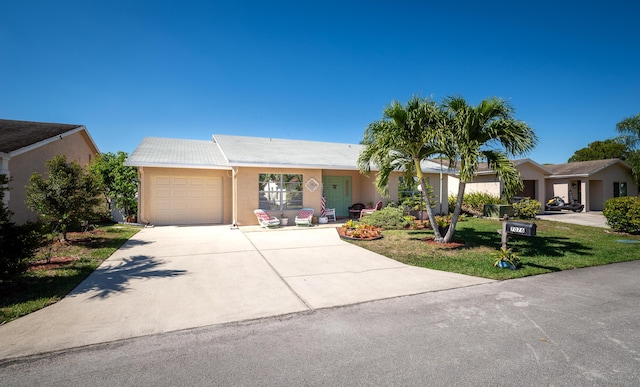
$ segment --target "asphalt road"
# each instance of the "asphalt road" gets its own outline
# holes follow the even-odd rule
[[[227,385],[324,385],[471,385],[636,386],[640,381],[640,261],[635,261],[411,296],[238,323],[220,325],[125,340],[41,356],[0,363],[0,384],[8,386],[62,385],[66,386]]]

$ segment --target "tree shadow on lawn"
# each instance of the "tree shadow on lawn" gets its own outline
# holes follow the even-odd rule
[[[123,262],[117,266],[113,267],[109,266],[102,266],[97,269],[83,282],[73,291],[69,295],[75,295],[94,291],[98,292],[90,298],[105,298],[115,293],[120,293],[128,291],[131,280],[138,279],[169,278],[186,274],[187,270],[167,270],[169,269],[160,270],[156,269],[165,262],[146,256],[134,256],[123,260]]]
[[[512,247],[518,252],[520,256],[533,257],[539,256],[552,257],[563,257],[569,252],[582,255],[593,255],[591,248],[586,246],[582,243],[576,242],[567,237],[547,236],[524,237],[509,235],[508,240],[508,247]],[[488,247],[498,250],[501,246],[501,235],[497,232],[477,231],[473,228],[468,227],[457,229],[454,235],[454,239],[465,241],[468,247]]]

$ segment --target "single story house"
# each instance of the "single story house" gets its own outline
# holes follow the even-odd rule
[[[21,121],[0,119],[0,174],[4,174],[12,179],[9,184],[9,191],[5,191],[5,202],[13,213],[12,222],[20,223],[37,220],[38,214],[28,209],[25,203],[25,188],[29,183],[30,176],[35,172],[45,175],[46,171],[45,162],[59,155],[66,155],[68,161],[75,160],[82,165],[86,165],[99,154],[98,148],[85,127],[80,125]]]
[[[528,197],[543,202],[546,194],[545,187],[545,176],[550,173],[550,170],[530,159],[526,158],[512,161],[520,173],[524,186],[524,190],[514,196]],[[465,189],[465,193],[484,192],[499,196],[504,187],[504,183],[497,178],[494,171],[490,168],[486,162],[481,162],[478,166],[477,174],[472,182],[467,183]],[[449,195],[457,195],[457,191],[459,182],[459,176],[455,171],[448,176]]]
[[[546,177],[546,199],[557,196],[567,201],[572,198],[585,205],[585,211],[602,211],[604,207],[604,202],[611,198],[623,196],[638,196],[638,187],[634,181],[631,166],[619,159],[598,160],[551,165],[545,166],[551,172]]]
[[[358,171],[357,160],[363,145],[216,134],[209,140],[192,140],[146,137],[128,158],[125,165],[138,167],[139,177],[139,222],[157,225],[199,224],[215,224],[252,225],[258,223],[253,211],[258,208],[266,209],[272,216],[281,217],[282,213],[293,218],[303,206],[313,208],[316,214],[320,213],[322,196],[326,197],[326,208],[335,208],[337,217],[347,217],[349,207],[354,203],[374,204],[383,199],[374,187],[375,169],[368,178]],[[448,190],[446,178],[441,179],[440,164],[424,160],[423,170],[431,182],[443,181],[443,184],[433,184],[436,196]],[[397,200],[400,172],[391,177],[389,190],[390,200]],[[447,211],[447,199],[444,195],[442,205],[443,211]]]
[[[584,211],[603,211],[605,200],[620,196],[638,196],[638,187],[634,182],[631,167],[623,161],[618,159],[599,160],[548,165],[541,165],[529,159],[521,159],[512,161],[520,172],[524,185],[524,190],[515,196],[527,197],[535,199],[541,202],[541,211],[544,210],[544,203],[556,195],[569,202],[572,198],[585,205]],[[477,175],[472,182],[468,183],[464,193],[483,192],[498,195],[502,192],[503,184],[496,176],[486,163],[480,163]],[[459,179],[455,171],[448,176],[449,194],[456,195]]]

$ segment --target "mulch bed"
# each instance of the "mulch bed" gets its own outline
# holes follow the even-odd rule
[[[47,270],[59,268],[68,265],[73,262],[79,259],[78,257],[73,257],[68,256],[64,257],[53,257],[49,263],[47,260],[42,260],[30,262],[29,265],[28,271]]]
[[[421,239],[425,242],[431,245],[439,247],[446,249],[454,249],[461,248],[465,246],[464,242],[453,241],[448,243],[440,243],[436,242],[434,237],[429,237]]]

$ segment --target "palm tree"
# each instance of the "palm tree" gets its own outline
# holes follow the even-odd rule
[[[534,131],[525,123],[513,118],[513,108],[504,100],[494,97],[483,100],[476,106],[469,106],[464,98],[456,96],[445,99],[443,106],[447,113],[445,128],[446,135],[452,146],[447,153],[451,161],[455,161],[460,172],[460,180],[457,201],[449,229],[443,239],[444,244],[452,240],[455,227],[460,215],[466,183],[472,181],[477,172],[479,161],[483,159],[487,161],[489,166],[504,183],[503,195],[509,197],[523,189],[523,184],[518,170],[510,160],[508,156],[515,156],[523,154],[533,149],[537,141]]]
[[[437,146],[442,140],[439,136],[442,132],[438,131],[438,126],[442,121],[442,112],[433,100],[414,97],[404,107],[399,101],[394,101],[384,109],[382,120],[371,123],[366,130],[362,144],[366,146],[359,156],[358,163],[359,171],[369,176],[372,166],[378,167],[378,171],[375,181],[375,186],[380,193],[388,197],[388,184],[392,171],[402,171],[406,181],[411,181],[416,177],[423,188],[421,192],[427,192],[427,185],[421,167],[421,161],[436,154],[441,153]],[[437,239],[441,239],[431,206],[429,195],[425,195],[427,215],[432,226]]]
[[[621,138],[622,138],[629,148],[630,152],[626,160],[625,161],[631,165],[636,184],[640,184],[640,112],[634,116],[628,117],[617,123],[616,127],[618,132],[622,134]]]

